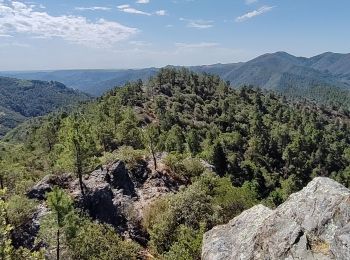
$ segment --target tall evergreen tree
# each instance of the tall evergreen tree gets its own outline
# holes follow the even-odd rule
[[[68,214],[73,211],[73,206],[71,198],[62,190],[56,187],[48,194],[47,201],[48,205],[52,212],[53,216],[55,220],[57,232],[56,235],[56,259],[59,260],[60,258],[60,249],[61,245],[60,244],[61,230],[64,226],[65,224],[65,220]]]
[[[213,146],[213,157],[212,161],[214,166],[215,166],[215,169],[219,176],[224,176],[227,170],[227,160],[226,155],[220,142],[218,141],[216,141]]]

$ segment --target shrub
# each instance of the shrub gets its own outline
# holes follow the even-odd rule
[[[145,156],[145,151],[141,150],[136,150],[129,146],[121,146],[115,153],[115,158],[116,158],[123,161],[127,164],[128,168],[131,169],[135,168],[139,163],[139,162],[143,160]]]
[[[8,201],[8,205],[7,212],[8,216],[12,216],[9,218],[10,224],[11,224],[16,227],[19,226],[27,221],[31,219],[36,209],[37,203],[34,201],[29,199],[24,196],[17,195],[13,195]]]
[[[183,160],[182,164],[183,166],[183,170],[182,175],[183,175],[188,178],[191,178],[200,176],[205,170],[205,169],[201,161],[197,159],[193,158],[188,158],[184,160]]]
[[[193,184],[175,194],[156,200],[145,213],[144,225],[150,234],[151,239],[150,244],[152,248],[156,253],[165,255],[170,259],[174,259],[175,253],[179,250],[184,250],[191,255],[200,252],[200,243],[195,242],[198,238],[199,232],[203,232],[209,229],[215,225],[222,224],[256,203],[255,195],[250,189],[233,187],[229,178],[221,178],[212,173],[206,173],[198,177],[194,178]]]
[[[88,260],[107,260],[112,259],[114,260],[137,259],[138,253],[140,248],[135,243],[130,241],[122,240],[116,232],[111,227],[104,225],[88,221],[79,230],[76,236],[70,241],[69,245],[71,253],[73,259]]]

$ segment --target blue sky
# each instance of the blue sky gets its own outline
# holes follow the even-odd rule
[[[286,51],[298,56],[311,56],[328,51],[346,53],[350,53],[350,36],[349,32],[350,18],[350,1],[346,0],[189,0],[34,0],[24,1],[0,0],[0,70],[34,70],[96,68],[106,69],[113,68],[137,68],[153,66],[158,67],[168,65],[194,65],[245,61],[267,52]]]

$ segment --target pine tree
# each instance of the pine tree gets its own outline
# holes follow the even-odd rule
[[[64,226],[66,217],[69,213],[73,211],[73,206],[71,198],[62,190],[56,187],[55,187],[52,192],[51,191],[48,195],[47,201],[48,205],[52,212],[53,216],[55,219],[56,227],[57,231],[56,236],[56,259],[59,260],[60,258],[60,242],[61,230]]]
[[[201,148],[200,145],[200,138],[196,130],[194,129],[192,129],[189,133],[187,137],[187,141],[188,147],[193,156],[199,153]]]
[[[62,128],[60,133],[59,158],[58,163],[65,166],[62,168],[68,168],[74,171],[77,175],[82,195],[85,195],[83,180],[83,175],[87,172],[93,167],[95,155],[97,154],[97,146],[95,141],[96,139],[92,131],[91,126],[81,113],[75,113],[75,114],[67,118],[64,123],[64,127]]]
[[[158,146],[159,138],[159,128],[154,124],[149,124],[145,129],[144,127],[143,136],[143,141],[146,148],[149,149],[153,159],[155,170],[157,170],[157,165],[156,154]]]
[[[226,155],[220,142],[216,141],[213,146],[213,157],[212,161],[219,176],[224,176],[227,170],[227,160]]]

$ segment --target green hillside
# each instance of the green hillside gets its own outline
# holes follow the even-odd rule
[[[9,198],[23,197],[32,186],[48,174],[64,177],[66,172],[74,172],[78,180],[62,187],[65,191],[54,190],[49,196],[48,203],[52,210],[57,195],[65,204],[65,222],[60,223],[64,242],[64,253],[80,257],[74,259],[137,259],[137,255],[151,255],[158,259],[199,259],[203,232],[227,221],[258,202],[275,207],[287,199],[290,194],[301,189],[315,176],[325,176],[333,178],[346,186],[350,187],[350,117],[345,113],[316,105],[311,102],[292,102],[274,93],[248,87],[233,89],[217,76],[196,74],[188,70],[167,68],[162,70],[148,82],[138,81],[110,91],[97,100],[83,104],[70,113],[54,113],[21,129],[28,134],[24,141],[3,142],[0,157],[2,161],[2,184],[7,187]],[[178,190],[155,198],[153,202],[143,210],[141,220],[136,217],[138,208],[126,208],[126,219],[136,228],[130,231],[137,239],[120,241],[120,236],[125,236],[126,230],[117,225],[112,229],[101,222],[91,222],[99,216],[90,211],[83,213],[78,209],[74,210],[68,195],[61,195],[76,187],[74,198],[80,194],[92,203],[94,198],[84,184],[99,176],[90,172],[97,171],[117,160],[125,161],[132,180],[137,180],[137,188],[143,187],[145,168],[152,172],[151,179],[159,185],[161,179],[170,187],[178,185]],[[54,247],[56,233],[43,226],[38,239]],[[16,220],[26,220],[31,211],[29,203]],[[105,191],[100,180],[97,185],[98,193],[107,198],[113,192]],[[19,206],[19,200],[9,199],[9,206],[14,213]],[[113,251],[103,246],[106,242],[113,246]],[[145,234],[140,241],[138,234]],[[122,190],[114,198],[120,198]],[[131,195],[136,200],[139,195]],[[145,248],[140,249],[138,242]],[[154,187],[147,187],[147,192]]]
[[[264,89],[272,90],[293,98],[300,96],[326,105],[336,103],[338,107],[349,109],[350,100],[342,98],[342,95],[348,96],[350,92],[350,54],[326,53],[309,58],[301,57],[296,57],[285,52],[277,52],[265,54],[246,62],[227,64],[219,64],[189,67],[190,70],[201,73],[207,73],[220,76],[224,80],[229,81],[233,87],[238,87],[246,85],[250,85]],[[0,74],[5,75],[11,75],[15,77],[26,79],[51,80],[62,82],[72,88],[77,89],[95,96],[99,96],[116,86],[122,85],[129,81],[134,81],[140,79],[146,81],[160,70],[156,68],[144,68],[146,69],[122,70],[73,70],[30,72],[4,72]],[[326,94],[331,90],[332,94],[331,101]],[[335,96],[340,97],[335,102]]]
[[[73,104],[77,102],[89,99],[89,96],[80,92],[67,88],[63,84],[56,82],[48,82],[33,80],[34,81],[14,79],[15,78],[0,77],[0,137],[19,124],[28,118],[42,116],[59,108]]]

